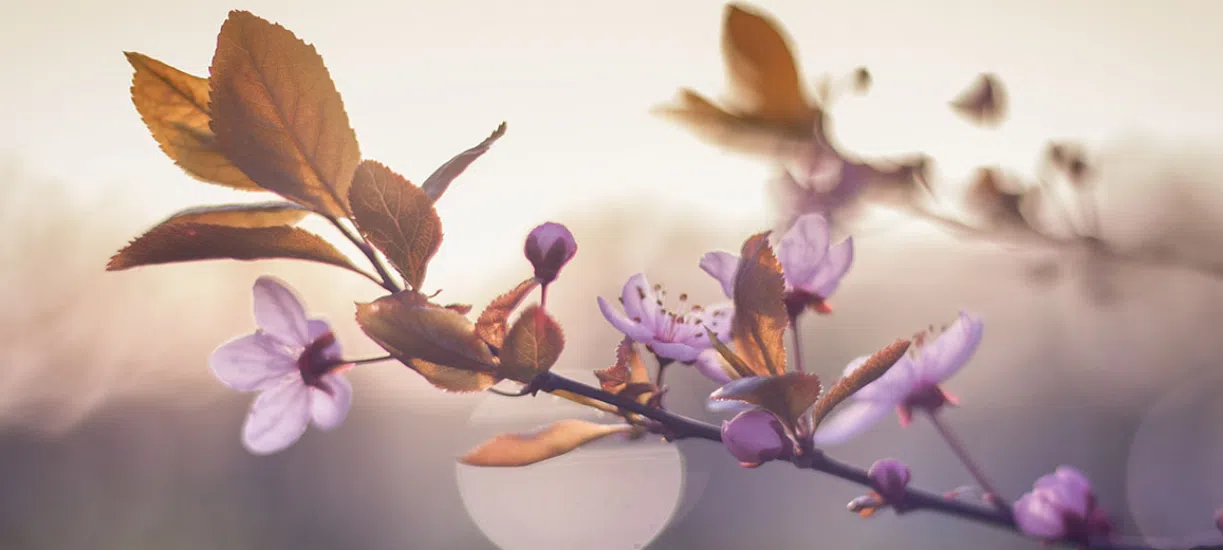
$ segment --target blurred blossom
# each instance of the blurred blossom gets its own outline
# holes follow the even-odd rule
[[[661,285],[650,286],[644,274],[639,273],[632,276],[624,285],[620,299],[623,313],[615,309],[602,297],[598,297],[598,304],[604,316],[613,326],[633,340],[644,344],[657,356],[691,365],[702,358],[701,352],[713,348],[705,329],[711,330],[722,342],[730,339],[730,324],[733,308],[729,304],[705,309],[698,305],[688,306],[686,293],[680,295],[681,308],[675,312],[665,309],[663,303],[666,294]],[[704,355],[702,360],[707,364],[713,357]]]
[[[829,445],[843,442],[862,432],[881,419],[890,410],[896,409],[902,425],[909,424],[913,408],[932,412],[949,403],[954,404],[956,400],[938,387],[965,365],[977,348],[983,334],[983,323],[976,317],[961,311],[958,320],[931,341],[928,331],[917,335],[909,352],[883,375],[854,394],[849,404],[820,425],[813,437],[816,445]],[[862,356],[852,361],[845,369],[844,376],[849,376],[866,362],[870,356]]]
[[[722,422],[722,440],[725,447],[745,467],[756,467],[770,460],[789,456],[792,451],[792,446],[788,437],[784,436],[784,430],[781,424],[773,414],[760,409],[753,409],[741,412],[731,420]]]
[[[570,230],[564,225],[552,222],[547,222],[536,227],[529,233],[524,246],[525,255],[535,269],[535,277],[543,284],[547,284],[555,280],[563,266],[573,258],[577,249],[577,244]]]
[[[868,470],[871,486],[878,495],[887,503],[898,510],[902,508],[905,494],[911,478],[911,473],[908,467],[896,459],[889,458],[876,461]]]
[[[1095,539],[1109,536],[1111,525],[1104,511],[1097,506],[1096,498],[1089,481],[1078,469],[1067,466],[1059,466],[1054,473],[1043,476],[1036,481],[1034,489],[1020,497],[1014,506],[1014,516],[1017,524],[1024,533],[1047,541],[1065,540],[1086,544]]]
[[[838,244],[831,246],[830,230],[827,218],[820,214],[807,214],[799,217],[782,238],[777,248],[777,256],[782,268],[785,284],[787,310],[792,318],[808,308],[826,311],[825,301],[838,287],[841,279],[849,269],[853,259],[853,238],[848,238]],[[702,270],[719,280],[726,296],[733,298],[734,286],[740,258],[730,253],[718,251],[706,253],[700,262]]]
[[[303,305],[293,291],[275,278],[262,276],[254,284],[254,313],[258,329],[252,334],[235,338],[216,349],[210,359],[210,365],[217,378],[234,390],[261,392],[254,402],[243,426],[242,440],[248,451],[257,454],[270,454],[283,450],[301,438],[311,420],[319,428],[325,430],[335,428],[343,422],[351,405],[352,387],[341,373],[341,349],[329,325],[323,320],[307,318]]]

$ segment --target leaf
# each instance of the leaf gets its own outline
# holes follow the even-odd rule
[[[184,209],[165,219],[161,224],[178,223],[194,223],[242,228],[256,228],[286,226],[291,226],[302,220],[311,211],[294,203],[281,201],[271,201],[258,203],[203,206]]]
[[[781,266],[767,241],[769,233],[765,232],[750,237],[744,243],[734,285],[733,299],[735,308],[731,332],[735,350],[754,375],[776,375],[786,372],[786,358],[784,344],[784,334],[789,322],[784,303],[784,282]]]
[[[650,384],[650,376],[631,338],[625,337],[618,345],[616,349],[616,361],[612,366],[594,371],[595,376],[599,380],[601,388],[609,393],[618,394],[629,384]]]
[[[732,350],[724,343],[718,339],[716,334],[711,330],[706,328],[707,335],[715,350],[727,361],[733,372],[727,374],[732,374],[734,378],[741,378],[756,375],[754,371]]]
[[[296,259],[314,261],[345,268],[368,277],[370,276],[352,264],[346,256],[319,236],[298,228],[282,226],[252,228],[182,222],[174,222],[157,226],[135,239],[111,258],[107,265],[107,271],[116,271],[141,266],[215,259],[253,260],[266,259]]]
[[[854,370],[850,376],[840,378],[816,404],[812,412],[813,421],[812,428],[817,427],[822,421],[836,406],[861,389],[881,376],[902,358],[911,345],[909,340],[899,339],[893,343],[872,355],[862,366]]]
[[[457,311],[430,304],[425,296],[417,292],[409,290],[382,297],[370,303],[357,304],[356,320],[365,333],[394,357],[423,375],[437,386],[448,391],[463,392],[485,389],[498,381],[495,372],[497,362],[486,344],[475,334],[473,325]]]
[[[462,304],[457,303],[453,304],[449,304],[443,307],[455,311],[461,315],[465,316],[471,311],[473,306],[469,304]]]
[[[326,215],[344,217],[349,213],[348,190],[361,155],[341,99],[321,58],[314,47],[298,39],[291,31],[244,11],[231,11],[219,34],[210,72],[212,130],[215,134],[218,149],[258,185]]]
[[[504,347],[500,351],[500,368],[498,372],[500,376],[524,383],[530,382],[536,375],[549,369],[556,363],[564,347],[565,340],[561,326],[538,305],[530,305],[518,318],[507,334]]]
[[[131,91],[132,101],[145,124],[163,152],[188,174],[199,180],[237,189],[259,191],[263,190],[218,150],[215,137],[210,127],[209,98],[209,80],[186,73],[152,58],[136,52],[125,52],[125,56],[134,69]]]
[[[508,328],[508,319],[511,314],[528,294],[538,286],[538,281],[532,277],[521,282],[516,287],[496,298],[485,308],[476,321],[475,328],[476,334],[491,346],[498,349],[502,347]]]
[[[756,117],[773,123],[812,124],[814,110],[807,98],[798,75],[798,68],[787,38],[777,23],[770,18],[750,10],[741,5],[731,3],[726,8],[722,41],[723,57],[735,96],[745,103],[745,111]]]
[[[959,115],[980,126],[996,127],[1007,118],[1009,109],[1007,93],[1001,81],[995,74],[983,73],[976,78],[971,85],[959,94],[950,104],[953,110]]]
[[[458,462],[472,466],[495,467],[519,467],[536,463],[568,453],[581,446],[613,434],[630,432],[633,428],[626,424],[604,425],[581,420],[571,419],[556,422],[538,431],[524,434],[503,434],[496,436],[460,457]]]
[[[774,414],[778,419],[792,434],[797,433],[800,420],[819,398],[822,388],[819,378],[814,374],[802,372],[792,372],[776,376],[755,376],[733,380],[712,393],[708,399],[715,401],[734,401],[757,406]]]
[[[439,249],[442,241],[441,221],[428,198],[422,190],[384,165],[367,159],[358,165],[349,194],[349,199],[354,221],[359,231],[375,246],[383,252],[412,288],[419,288],[423,282],[429,261]]]
[[[455,156],[435,170],[425,181],[421,187],[431,202],[436,202],[447,189],[455,178],[462,174],[473,162],[489,150],[493,144],[505,134],[507,126],[503,121],[490,135],[477,145],[462,152]]]

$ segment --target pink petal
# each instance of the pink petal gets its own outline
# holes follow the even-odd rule
[[[917,382],[914,363],[910,355],[905,355],[879,378],[868,384],[853,395],[856,400],[878,403],[888,408],[904,400],[915,387]],[[843,371],[843,377],[851,376],[856,370],[866,363],[870,356],[862,356],[851,361]]]
[[[740,259],[738,256],[723,251],[707,252],[701,259],[699,265],[701,269],[719,281],[727,298],[733,298],[735,280]]]
[[[626,335],[633,340],[638,342],[649,343],[653,341],[653,332],[648,329],[641,324],[630,319],[620,312],[615,309],[603,297],[597,297],[598,304],[605,318],[618,330]]]
[[[254,313],[257,324],[261,330],[286,344],[303,348],[310,344],[306,315],[302,304],[293,291],[282,282],[270,276],[260,276],[253,287],[254,301]]]
[[[657,296],[646,277],[643,273],[637,273],[630,277],[622,289],[621,304],[628,319],[641,323],[652,332],[659,308]]]
[[[730,332],[734,309],[733,304],[722,304],[707,308],[698,316],[703,326],[708,328],[714,332],[719,340],[725,342],[729,341],[731,338]],[[708,338],[703,329],[701,332],[703,337]]]
[[[298,440],[306,430],[310,419],[310,406],[309,389],[300,378],[286,378],[284,382],[262,393],[255,401],[251,408],[243,427],[242,436],[243,443],[247,450],[255,454],[263,455],[275,453],[286,448]]]
[[[1015,503],[1013,509],[1014,518],[1020,530],[1030,536],[1050,540],[1056,540],[1065,535],[1065,525],[1061,511],[1052,505],[1041,489],[1026,493]]]
[[[717,351],[713,349],[708,349],[701,352],[697,357],[693,365],[702,375],[720,384],[726,384],[732,380],[731,374],[728,371],[728,367]]]
[[[795,281],[794,287],[811,293],[822,298],[829,298],[839,286],[840,282],[852,264],[853,256],[853,245],[852,236],[830,248],[823,262],[812,277],[805,281]]]
[[[855,401],[844,406],[841,410],[825,420],[819,425],[813,437],[813,442],[818,446],[825,446],[839,444],[848,440],[864,431],[882,419],[893,408],[888,405],[866,401]]]
[[[1075,468],[1067,466],[1059,466],[1054,473],[1043,476],[1035,483],[1034,488],[1048,491],[1053,503],[1065,511],[1081,517],[1085,518],[1092,499],[1093,492],[1089,480]]]
[[[307,323],[310,342],[314,342],[333,330],[327,322],[320,319],[310,319]],[[342,349],[337,339],[324,350],[321,357],[328,360],[337,360],[341,358],[342,354]]]
[[[297,371],[297,357],[289,353],[283,344],[261,332],[233,339],[218,347],[209,358],[209,365],[213,372],[222,383],[231,388],[240,391],[251,391],[264,389],[274,384],[287,375]]]
[[[310,394],[311,416],[315,425],[322,430],[329,430],[339,426],[344,420],[352,404],[352,385],[342,374],[332,373],[321,377],[320,382],[328,388],[328,393],[318,388],[310,388]]]
[[[688,362],[696,360],[700,352],[705,349],[709,349],[711,345],[706,339],[704,347],[695,347],[691,345],[679,342],[663,342],[655,341],[650,344],[651,349],[659,356],[682,362]]]
[[[758,464],[778,457],[788,450],[788,440],[782,437],[783,432],[780,423],[775,416],[768,412],[757,409],[742,412],[727,422],[723,422],[721,431],[723,444],[732,455],[742,463],[749,464]]]
[[[948,379],[966,364],[975,352],[983,336],[983,323],[976,317],[961,311],[958,319],[932,342],[923,347],[919,352],[918,373],[922,381],[933,384],[938,384]]]
[[[797,288],[799,284],[811,280],[818,272],[825,260],[829,244],[829,232],[828,221],[822,214],[810,213],[799,217],[781,239],[778,245],[778,258],[782,265],[784,277],[791,288]]]

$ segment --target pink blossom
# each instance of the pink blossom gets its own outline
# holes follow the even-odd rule
[[[702,372],[716,374],[718,358],[703,351],[713,351],[705,328],[714,332],[720,341],[730,340],[730,324],[733,308],[729,304],[705,309],[698,305],[688,306],[686,293],[680,295],[681,308],[673,312],[664,307],[665,290],[659,285],[651,286],[643,273],[632,275],[623,287],[620,302],[623,312],[614,309],[608,301],[599,296],[598,303],[604,316],[613,326],[633,340],[644,344],[658,356],[688,364],[700,364]]]
[[[853,247],[852,236],[831,247],[828,219],[823,215],[816,213],[801,215],[783,236],[777,247],[777,256],[782,268],[785,286],[787,308],[792,317],[809,307],[819,310],[825,306],[824,301],[833,294],[853,262]],[[700,263],[700,268],[719,281],[726,296],[733,298],[734,288],[740,257],[727,252],[716,251],[705,254]]]
[[[254,284],[254,313],[258,329],[254,333],[236,338],[218,347],[210,358],[210,366],[216,376],[228,387],[243,392],[260,392],[249,412],[242,430],[243,445],[254,454],[271,454],[287,448],[302,436],[311,420],[320,429],[329,430],[343,423],[351,404],[352,387],[340,372],[344,365],[339,344],[327,323],[319,319],[308,319],[302,303],[291,289],[275,278],[262,276]]]
[[[1028,535],[1049,541],[1067,540],[1085,544],[1096,538],[1107,537],[1111,530],[1110,522],[1102,509],[1097,506],[1095,495],[1087,478],[1077,469],[1067,466],[1059,466],[1054,473],[1040,477],[1034,485],[1034,489],[1020,497],[1013,507],[1014,518],[1021,531]]]
[[[897,410],[902,425],[909,424],[913,409],[933,411],[949,403],[955,404],[955,399],[938,387],[962,368],[973,355],[982,337],[984,323],[978,318],[962,311],[953,324],[932,340],[928,331],[918,335],[908,353],[879,378],[854,394],[847,405],[819,426],[814,436],[816,445],[830,445],[843,442],[857,435],[881,419],[891,410]],[[847,376],[866,362],[869,356],[854,359],[846,368],[843,375]]]
[[[721,433],[724,446],[745,467],[756,467],[767,461],[788,456],[792,453],[792,445],[780,422],[773,414],[762,409],[752,409],[741,412],[729,421],[723,421]]]
[[[536,227],[529,233],[524,246],[524,253],[535,269],[535,276],[542,284],[547,284],[555,280],[563,266],[574,257],[577,250],[577,244],[570,230],[564,225],[552,222],[547,222]]]

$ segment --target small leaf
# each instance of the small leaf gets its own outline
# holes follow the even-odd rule
[[[733,372],[729,372],[733,378],[740,378],[757,375],[739,356],[724,343],[718,339],[716,334],[711,330],[706,327],[707,335],[715,350],[727,361]]]
[[[595,376],[599,380],[601,388],[609,393],[618,394],[629,384],[650,384],[650,376],[631,338],[625,337],[618,345],[616,349],[616,361],[612,366],[594,371]]]
[[[210,127],[209,98],[210,93],[208,80],[182,71],[140,53],[125,52],[125,56],[134,69],[131,91],[132,100],[143,121],[163,152],[188,174],[199,180],[236,189],[259,191],[263,190],[218,150],[215,137]]]
[[[818,375],[802,372],[792,372],[776,376],[757,376],[741,378],[728,383],[712,393],[708,399],[715,401],[735,401],[757,406],[774,414],[778,419],[792,434],[796,434],[801,419],[819,398],[822,388]]]
[[[755,375],[775,375],[784,373],[787,367],[784,343],[784,334],[789,322],[784,303],[784,282],[781,266],[767,241],[769,233],[765,232],[750,237],[744,243],[734,285],[733,299],[735,308],[731,332],[735,350]]]
[[[901,359],[912,343],[903,339],[899,339],[893,343],[872,355],[863,365],[853,371],[850,376],[839,379],[819,401],[815,406],[812,412],[813,421],[812,428],[817,427],[822,421],[836,406],[861,389],[881,376],[897,362]]]
[[[159,224],[180,223],[193,223],[242,228],[257,228],[295,225],[312,211],[293,203],[281,201],[244,204],[233,204],[195,207],[182,210],[172,215]]]
[[[425,181],[421,187],[431,202],[436,202],[447,189],[455,178],[462,174],[466,168],[490,149],[493,144],[505,134],[507,126],[503,121],[490,135],[477,145],[455,156],[435,170]]]
[[[559,324],[538,305],[530,305],[518,318],[507,334],[505,344],[500,353],[500,368],[497,373],[502,377],[525,383],[530,382],[536,375],[551,368],[559,358],[565,343],[563,332]]]
[[[314,261],[345,268],[368,277],[369,275],[354,266],[345,255],[319,236],[298,228],[282,226],[252,228],[180,222],[157,225],[133,241],[112,257],[107,264],[107,271],[117,271],[139,266],[216,259],[250,260],[269,259],[296,259]]]
[[[976,78],[973,83],[951,102],[952,109],[957,113],[977,125],[989,127],[996,127],[1007,118],[1009,107],[1005,87],[997,76],[989,73],[983,73]]]
[[[524,434],[506,434],[498,435],[467,453],[457,460],[462,463],[473,466],[494,467],[519,467],[536,463],[568,453],[583,445],[613,434],[630,432],[633,428],[626,424],[604,425],[581,420],[571,419],[556,422],[538,431]]]
[[[455,311],[461,315],[465,316],[472,310],[473,306],[469,304],[460,304],[457,303],[453,304],[449,304],[443,307]]]
[[[485,308],[476,321],[475,331],[486,343],[498,349],[502,347],[508,328],[508,319],[511,314],[528,294],[538,286],[538,281],[532,277],[521,282],[516,287],[496,298]]]
[[[495,372],[497,362],[486,344],[475,335],[473,325],[457,311],[430,304],[424,295],[410,290],[382,297],[373,302],[357,305],[356,320],[365,333],[394,357],[423,375],[438,387],[449,391],[464,392],[484,389],[498,381]]]
[[[419,288],[424,279],[428,263],[441,246],[442,230],[440,218],[423,191],[400,175],[378,162],[367,160],[358,165],[349,194],[349,199],[354,221],[359,231],[376,247],[383,252],[412,288]]]
[[[314,47],[298,39],[291,31],[244,11],[231,11],[220,31],[210,71],[212,130],[219,150],[259,186],[327,215],[345,218],[350,211],[347,201],[354,171],[360,159],[359,147],[341,99],[321,58]]]

